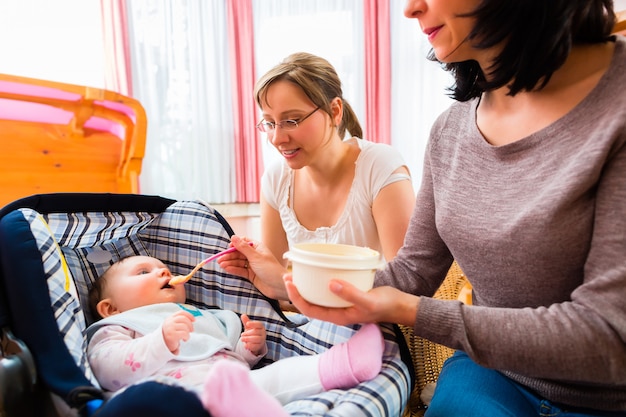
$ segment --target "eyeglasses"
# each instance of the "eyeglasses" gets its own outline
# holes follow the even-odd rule
[[[279,127],[283,130],[288,131],[296,129],[299,125],[313,114],[320,109],[320,105],[311,112],[301,118],[297,120],[291,119],[281,121],[277,123],[264,120],[262,120],[255,126],[258,130],[265,133],[269,133],[274,132],[277,127]]]

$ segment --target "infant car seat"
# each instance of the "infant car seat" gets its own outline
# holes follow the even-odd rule
[[[226,220],[211,206],[200,201],[178,201],[156,196],[118,194],[58,193],[32,196],[18,200],[0,210],[0,322],[3,331],[0,370],[0,415],[25,417],[30,416],[132,416],[171,417],[181,415],[196,417],[208,416],[195,394],[162,381],[143,382],[132,386],[117,395],[112,395],[99,387],[86,359],[85,329],[93,320],[86,299],[91,283],[114,262],[129,255],[149,255],[161,259],[174,274],[186,274],[202,259],[227,247],[233,232]],[[200,307],[229,309],[265,323],[269,353],[257,366],[262,366],[285,357],[318,353],[349,338],[359,326],[340,326],[294,314],[284,315],[276,302],[265,297],[247,280],[228,274],[215,262],[206,265],[186,284],[187,302]],[[412,385],[410,356],[396,326],[382,325],[386,344],[382,371],[375,379],[346,390],[333,390],[287,404],[285,408],[291,415],[306,416],[380,417],[401,415]]]

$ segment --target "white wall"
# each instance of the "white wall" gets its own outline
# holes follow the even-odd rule
[[[215,209],[226,218],[236,234],[241,236],[245,236],[256,240],[260,240],[260,217],[259,204],[211,204]]]

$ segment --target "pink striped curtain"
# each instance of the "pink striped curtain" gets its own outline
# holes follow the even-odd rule
[[[364,0],[365,74],[366,91],[365,110],[365,120],[366,118],[364,137],[373,142],[391,143],[391,54],[389,1]]]
[[[253,96],[253,90],[256,79],[254,52],[254,36],[252,5],[251,0],[229,0],[228,5],[228,25],[230,49],[230,62],[232,70],[233,112],[234,118],[237,201],[242,202],[258,202],[260,197],[260,178],[263,171],[262,154],[259,133],[255,127],[257,117],[256,106]]]
[[[100,0],[103,23],[103,35],[105,52],[106,56],[105,61],[106,68],[105,75],[105,88],[122,94],[128,96],[132,96],[132,91],[131,68],[127,18],[125,4],[125,0]]]

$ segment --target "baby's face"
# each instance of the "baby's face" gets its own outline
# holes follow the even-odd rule
[[[146,256],[135,256],[124,260],[113,267],[112,274],[108,277],[105,289],[105,297],[110,299],[117,312],[123,312],[136,307],[167,302],[184,303],[186,299],[184,285],[170,286],[168,283],[172,276],[170,271],[160,260]]]

